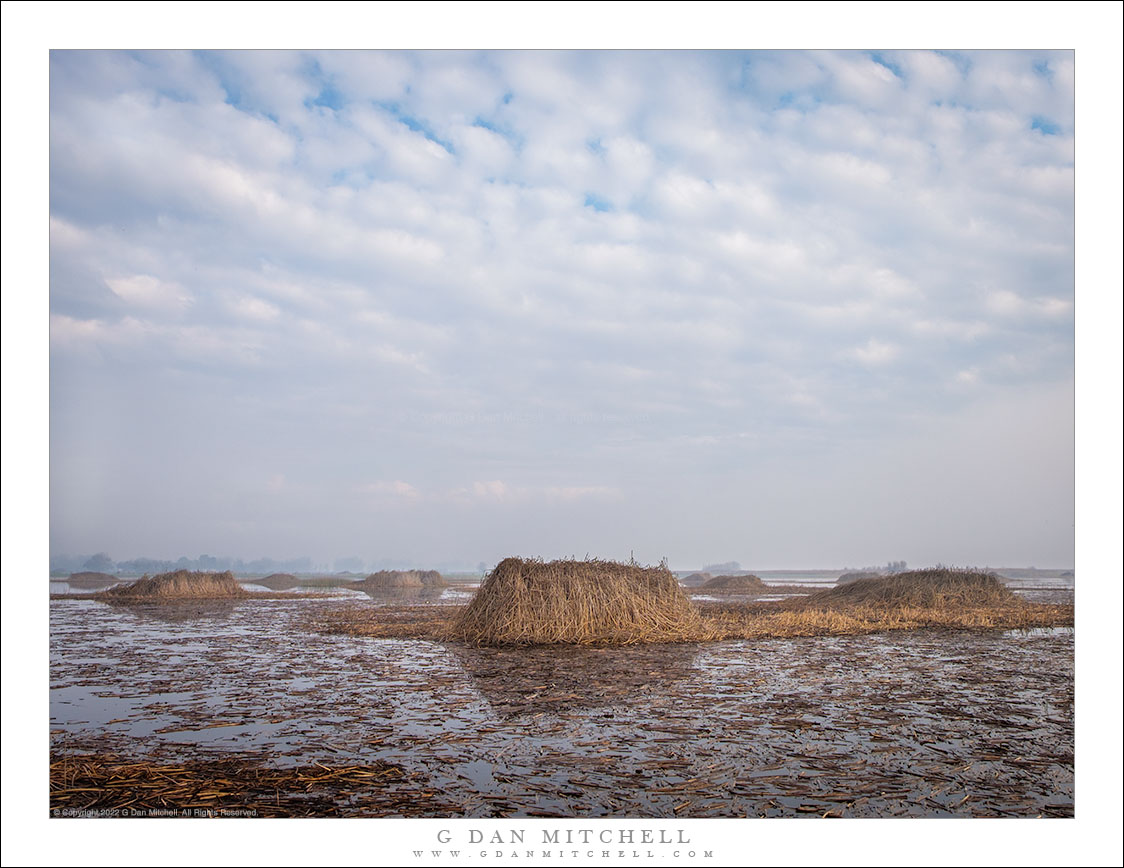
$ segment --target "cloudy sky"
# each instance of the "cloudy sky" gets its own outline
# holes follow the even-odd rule
[[[295,557],[471,567],[510,555],[630,557],[685,568],[733,558],[752,568],[855,566],[889,561],[1065,566],[1074,564],[1074,59],[1073,52],[51,52],[50,63],[50,540],[52,554],[106,551],[116,558],[213,555]]]

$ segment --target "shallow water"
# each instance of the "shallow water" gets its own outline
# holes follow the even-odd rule
[[[51,600],[51,738],[53,748],[108,749],[132,756],[198,757],[216,751],[265,751],[274,763],[393,761],[420,773],[468,816],[536,815],[593,816],[1073,816],[1073,630],[908,633],[632,648],[477,649],[453,644],[322,635],[305,629],[306,618],[335,606],[356,605],[353,593],[199,605],[111,606],[91,600]]]
[[[691,599],[696,602],[738,603],[761,602],[773,602],[807,596],[808,594],[799,592],[766,594],[748,593],[733,593],[713,594],[696,592],[688,592]]]

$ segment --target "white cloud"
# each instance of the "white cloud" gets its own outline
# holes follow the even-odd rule
[[[281,313],[280,309],[276,306],[259,298],[248,296],[242,296],[232,301],[231,308],[239,315],[254,320],[269,322],[277,319]]]
[[[420,493],[416,487],[402,480],[385,480],[371,483],[361,486],[361,491],[369,494],[388,495],[407,500],[414,500],[420,498]]]
[[[127,316],[118,321],[110,322],[100,319],[85,319],[70,317],[63,314],[52,314],[50,320],[51,342],[61,349],[72,349],[85,344],[116,345],[139,342],[154,337],[165,330],[146,321],[131,316]]]
[[[458,158],[463,166],[486,177],[503,176],[511,169],[515,154],[509,142],[502,136],[488,129],[478,126],[470,125],[460,127],[452,133],[458,152]]]
[[[483,498],[501,500],[510,497],[513,492],[507,484],[498,480],[493,480],[489,481],[480,481],[474,482],[470,490],[473,496],[479,498]]]
[[[906,71],[911,89],[915,89],[926,95],[934,96],[955,93],[962,77],[952,60],[947,57],[932,51],[895,52],[894,59],[902,64]]]
[[[547,497],[567,501],[574,501],[588,499],[620,498],[621,492],[618,488],[607,486],[562,486],[560,487],[549,487],[544,490]]]
[[[134,276],[105,278],[105,282],[113,293],[130,307],[172,311],[183,310],[192,304],[192,297],[184,288],[174,283],[166,282],[150,275],[132,275]]]
[[[871,338],[865,345],[853,349],[852,354],[862,364],[870,366],[878,366],[886,364],[897,358],[900,352],[900,347],[890,343]]]
[[[1037,298],[1028,298],[1009,290],[996,290],[989,294],[987,300],[987,309],[1002,316],[1022,316],[1027,315],[1045,319],[1055,319],[1070,316],[1073,308],[1072,302],[1068,299],[1048,296]]]
[[[911,330],[920,336],[965,341],[974,341],[989,334],[993,331],[993,327],[987,323],[978,320],[966,321],[947,319],[919,319],[909,324]]]
[[[60,314],[52,314],[50,320],[50,338],[53,352],[89,354],[94,349],[112,349],[116,357],[143,359],[162,368],[187,361],[215,367],[226,365],[235,368],[255,367],[261,364],[264,346],[262,335],[254,331],[238,328],[218,328],[196,325],[163,324],[131,316],[116,320],[74,318]]]
[[[52,216],[49,221],[50,241],[53,250],[79,250],[87,246],[90,242],[90,233],[78,226],[65,220]]]
[[[809,168],[821,180],[829,184],[856,185],[878,189],[883,188],[892,180],[892,172],[879,163],[850,154],[828,153],[809,161]]]
[[[878,107],[895,104],[897,98],[902,95],[903,83],[890,69],[860,52],[843,52],[839,53],[822,53],[818,56],[833,77],[833,85],[845,99],[853,99],[860,105],[866,107]]]

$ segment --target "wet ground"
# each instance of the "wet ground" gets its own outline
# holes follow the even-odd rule
[[[142,758],[202,759],[232,753],[264,755],[275,765],[394,763],[437,792],[462,816],[1073,816],[1073,629],[1014,632],[913,632],[860,636],[630,648],[479,649],[453,644],[325,635],[307,630],[308,618],[336,606],[395,605],[401,601],[338,591],[269,600],[118,606],[82,599],[51,600],[51,744],[55,753],[95,750]],[[359,812],[362,799],[343,797],[334,813]],[[461,591],[450,591],[434,605],[463,602]]]

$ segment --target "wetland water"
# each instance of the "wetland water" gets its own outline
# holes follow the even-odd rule
[[[455,644],[319,634],[306,628],[310,617],[339,606],[395,605],[350,590],[325,594],[230,602],[118,606],[82,599],[51,600],[51,747],[55,753],[102,751],[130,757],[183,760],[233,753],[262,755],[272,765],[398,763],[454,807],[446,816],[701,817],[806,816],[1073,816],[1073,632],[1071,628],[1018,632],[917,631],[858,636],[626,648],[477,649]],[[362,799],[343,794],[335,815],[359,813]],[[463,591],[433,604],[463,603]]]

